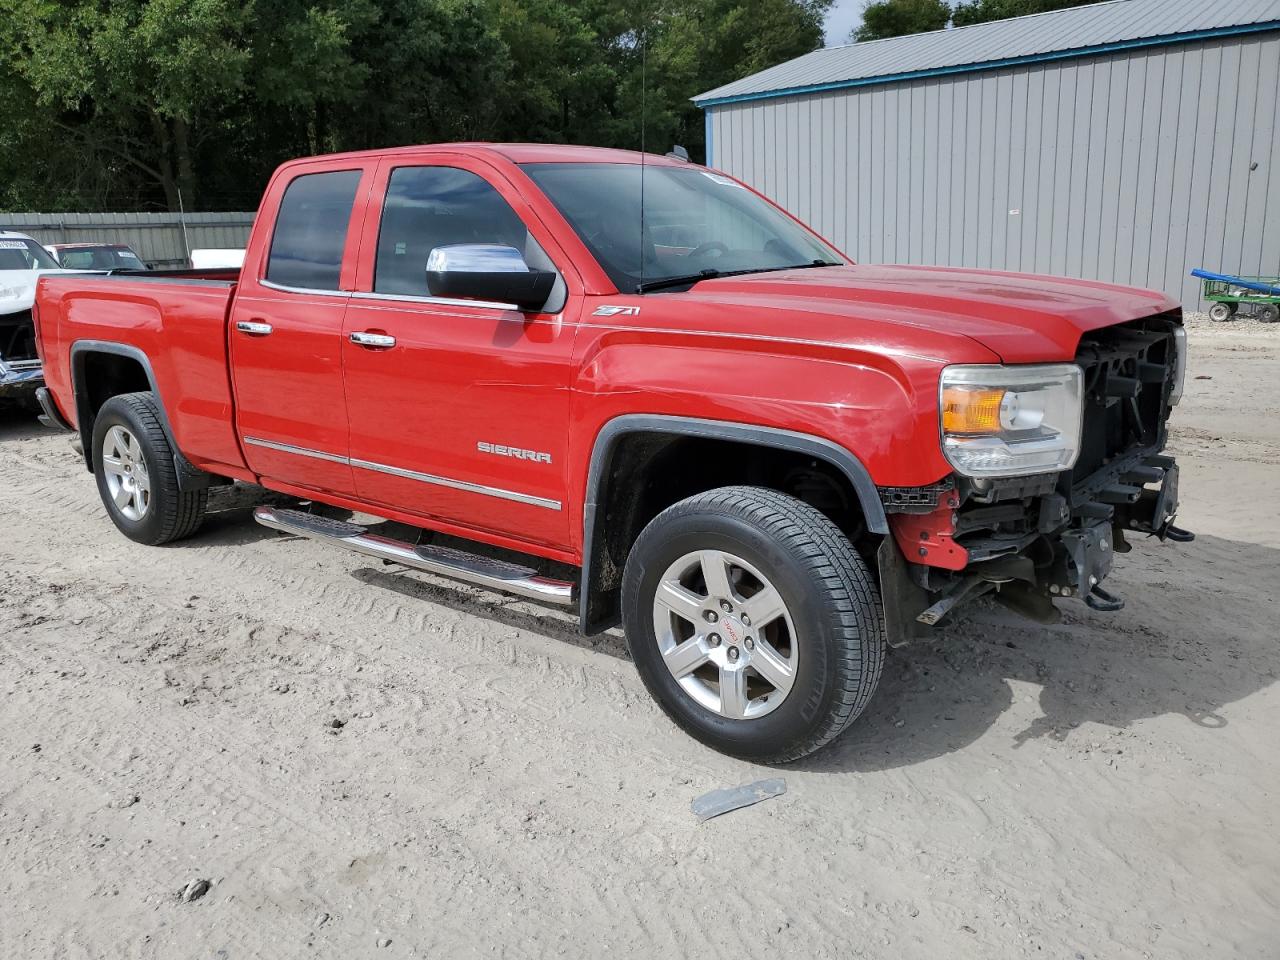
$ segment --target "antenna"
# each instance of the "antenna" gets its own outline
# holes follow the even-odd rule
[[[177,195],[179,203],[179,217],[183,240],[185,250],[188,264],[190,264],[191,250],[185,216],[185,208],[181,188],[177,187]]]
[[[646,102],[647,30],[642,26],[640,30],[641,58],[641,82],[640,97],[641,105],[640,146],[641,153],[640,162],[640,220],[639,241],[639,281],[636,292],[643,293],[645,261],[645,158]]]

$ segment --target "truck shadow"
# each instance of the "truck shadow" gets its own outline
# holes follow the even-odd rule
[[[524,630],[610,656],[627,658],[624,640],[617,631],[589,638],[579,635],[575,608],[558,608],[473,587],[396,564],[385,564],[363,556],[369,563],[350,572],[353,577],[369,587],[393,591],[408,598],[494,621],[515,629]],[[252,519],[253,508],[267,503],[303,510],[312,508],[311,504],[249,484],[212,489],[205,523],[198,537],[174,545],[189,543],[199,546],[244,544],[274,538],[287,542],[296,539],[257,524]],[[509,562],[527,564],[529,557],[475,542],[430,533],[390,521],[369,522],[363,517],[360,522],[380,535],[412,543],[422,534],[426,541]],[[539,571],[559,579],[572,579],[575,572],[566,566],[549,562],[538,562]],[[350,520],[351,511],[316,503],[315,512],[331,519]]]
[[[578,631],[576,609],[543,607],[534,602],[471,588],[395,565],[363,567],[351,573],[363,584],[393,591],[411,599],[428,602],[460,613],[484,618],[515,629],[524,630],[554,640],[622,659],[628,658],[624,640],[618,630],[586,638]],[[494,555],[506,559],[499,550]]]
[[[364,584],[394,591],[404,596],[442,606],[459,613],[480,617],[517,629],[614,657],[627,658],[625,643],[618,631],[591,637],[583,637],[578,630],[576,607],[556,607],[467,585],[397,564],[386,564],[371,560],[370,565],[352,571],[352,575]],[[439,534],[425,533],[425,542],[453,548],[497,560],[528,565],[530,557],[496,547]],[[417,529],[386,521],[369,528],[385,536],[413,542],[419,533]],[[540,573],[558,579],[573,580],[577,570],[549,561],[532,561]]]
[[[1064,602],[1062,624],[1039,626],[1007,613],[996,605],[979,606],[933,641],[889,652],[880,688],[867,710],[835,743],[795,766],[816,772],[878,771],[904,767],[960,750],[984,736],[1002,737],[1017,749],[1041,737],[1064,741],[1085,724],[1123,730],[1143,720],[1170,714],[1183,716],[1209,736],[1229,725],[1222,708],[1270,686],[1280,675],[1280,647],[1275,640],[1274,572],[1280,569],[1280,550],[1204,536],[1188,546],[1143,542],[1119,564],[1108,585],[1129,600],[1125,610],[1112,614],[1095,613],[1080,603]]]
[[[197,535],[193,538],[170,544],[169,549],[204,548],[212,546],[235,546],[257,542],[279,536],[276,532],[256,523],[252,518],[253,509],[259,505],[298,506],[298,500],[252,484],[238,482],[233,485],[211,487],[204,520]]]
[[[864,714],[829,747],[790,767],[822,773],[877,771],[909,766],[962,750],[984,736],[1003,737],[1018,749],[1039,738],[1065,740],[1087,724],[1123,730],[1145,719],[1176,713],[1211,735],[1228,724],[1222,708],[1270,686],[1280,675],[1280,646],[1274,641],[1274,572],[1280,569],[1280,549],[1203,536],[1189,546],[1142,541],[1119,564],[1107,584],[1129,601],[1126,609],[1114,614],[1095,613],[1079,602],[1062,602],[1063,622],[1045,627],[1010,614],[995,604],[979,604],[933,640],[888,652],[880,687]],[[579,635],[574,609],[552,607],[471,587],[425,573],[370,560],[350,571],[359,583],[620,659],[627,659],[626,644],[617,630],[589,638]],[[267,502],[299,507],[298,501],[254,486],[215,489],[206,528],[192,543],[238,545],[280,535],[251,521],[252,507]],[[500,559],[528,561],[507,551],[438,535],[432,541]],[[413,542],[417,530],[389,522],[369,525],[384,535]],[[572,570],[545,563],[546,574],[570,579]],[[346,520],[350,512],[322,506],[323,515]]]
[[[59,432],[40,423],[35,413],[10,400],[0,400],[0,443],[18,440],[28,440],[47,436],[54,432]]]

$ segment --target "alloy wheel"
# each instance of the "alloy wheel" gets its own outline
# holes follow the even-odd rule
[[[110,496],[114,505],[124,517],[132,521],[140,521],[149,511],[151,500],[151,482],[145,458],[140,443],[125,426],[116,425],[110,428],[103,439],[102,464]]]
[[[795,680],[799,653],[792,619],[780,593],[760,571],[741,558],[721,550],[707,549],[686,554],[670,565],[663,575],[654,594],[653,623],[664,664],[686,693],[704,708],[728,719],[756,719],[773,711],[785,700]]]

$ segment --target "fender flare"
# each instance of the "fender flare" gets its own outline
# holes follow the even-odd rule
[[[590,458],[583,510],[583,547],[579,599],[580,630],[585,634],[600,632],[613,624],[592,623],[589,605],[595,556],[598,547],[596,521],[606,471],[621,437],[635,433],[657,433],[742,442],[814,456],[836,467],[851,483],[863,512],[868,531],[882,535],[889,534],[889,527],[877,487],[862,462],[848,449],[827,439],[804,433],[777,428],[706,419],[669,415],[627,414],[608,421],[597,434]]]
[[[87,469],[93,473],[92,446],[92,425],[94,417],[89,408],[88,392],[85,388],[85,359],[91,354],[109,354],[128,358],[140,363],[155,399],[161,426],[172,451],[179,488],[184,491],[206,488],[217,483],[221,480],[194,466],[181,451],[177,443],[159,391],[151,362],[147,354],[138,347],[111,341],[77,340],[70,347],[70,371],[77,422]]]

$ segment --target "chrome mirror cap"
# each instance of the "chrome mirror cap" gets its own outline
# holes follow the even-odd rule
[[[453,244],[433,248],[425,265],[428,272],[471,273],[529,273],[529,268],[519,250],[510,246],[490,244]]]
[[[454,244],[437,247],[431,251],[426,266],[426,282],[429,293],[434,297],[483,301],[499,305],[512,305],[520,310],[536,311],[545,306],[554,289],[558,275],[552,271],[530,269],[519,251],[511,246],[484,244]]]

